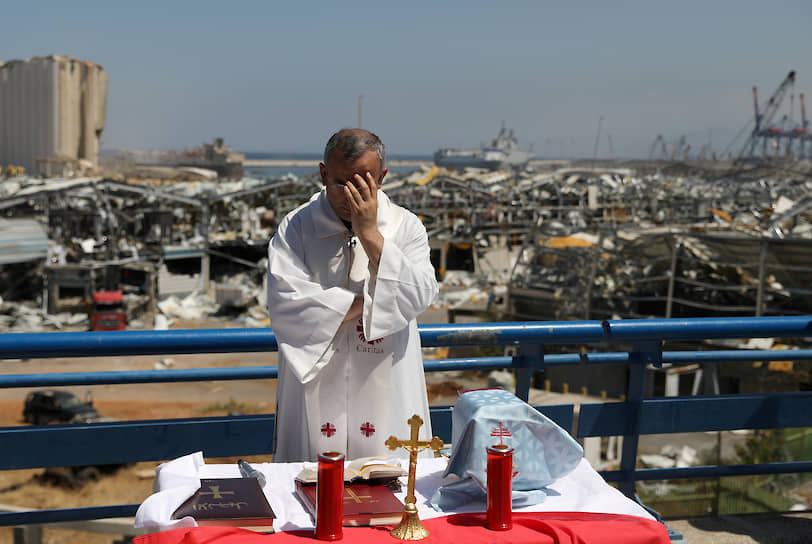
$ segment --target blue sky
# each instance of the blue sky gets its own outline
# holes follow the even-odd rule
[[[523,149],[531,145],[539,155],[592,156],[599,118],[603,116],[599,156],[609,156],[608,134],[616,156],[646,156],[657,133],[672,143],[684,134],[696,149],[710,139],[719,152],[752,117],[752,85],[757,85],[763,102],[793,68],[797,73],[795,93],[812,94],[812,1],[553,2],[412,1],[408,2],[223,1],[53,2],[3,2],[3,29],[0,33],[0,61],[41,55],[64,54],[102,64],[109,76],[106,124],[102,147],[158,149],[192,147],[219,135],[240,151],[318,152],[334,129],[357,124],[359,94],[362,98],[362,124],[382,136],[391,154],[429,154],[441,146],[478,146],[493,137],[503,122],[515,129]],[[796,97],[795,119],[801,118]]]

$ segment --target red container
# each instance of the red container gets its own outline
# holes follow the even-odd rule
[[[512,528],[512,469],[513,463],[512,458],[514,449],[502,444],[487,447],[487,510],[486,527],[491,530],[504,531]]]
[[[317,539],[331,541],[343,539],[343,492],[344,454],[336,452],[327,452],[319,455],[318,460],[316,506],[315,535]]]
[[[91,330],[96,331],[122,330],[126,329],[126,317],[124,307],[122,290],[117,290],[113,291],[98,291],[93,294],[93,306],[91,314]]]

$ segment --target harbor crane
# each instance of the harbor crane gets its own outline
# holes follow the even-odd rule
[[[789,130],[784,132],[783,136],[785,137],[787,142],[786,149],[786,154],[791,155],[794,142],[797,140],[798,144],[798,152],[797,156],[801,159],[806,158],[807,154],[806,149],[806,141],[811,139],[808,130],[808,121],[806,117],[804,94],[800,93],[799,97],[800,101],[801,118],[801,122]]]
[[[661,159],[667,159],[668,155],[664,138],[662,134],[658,134],[653,143],[650,151],[648,159],[652,160],[659,144],[661,151]]]
[[[687,140],[685,135],[683,134],[675,145],[672,151],[671,160],[688,160],[690,150],[692,146]]]
[[[796,71],[791,70],[765,104],[760,107],[758,101],[758,91],[756,86],[753,87],[753,92],[755,115],[755,125],[748,142],[739,154],[740,159],[749,147],[749,158],[755,158],[756,148],[760,138],[762,145],[762,157],[767,157],[767,142],[779,140],[784,134],[782,128],[772,125],[772,121],[780,107],[786,93],[788,89],[794,86]],[[776,151],[780,147],[776,141]]]

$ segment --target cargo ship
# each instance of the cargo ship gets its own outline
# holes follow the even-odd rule
[[[512,129],[507,129],[503,126],[498,134],[491,142],[489,146],[484,146],[480,149],[443,148],[434,153],[434,162],[437,166],[454,169],[475,168],[494,170],[525,167],[536,154],[531,151],[523,151],[519,149],[518,141]]]

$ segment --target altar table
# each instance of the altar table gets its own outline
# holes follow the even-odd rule
[[[667,544],[669,540],[666,528],[638,504],[607,484],[584,458],[572,472],[545,488],[548,496],[542,503],[517,509],[513,514],[513,529],[506,531],[492,531],[485,528],[485,504],[473,503],[452,512],[437,512],[428,502],[434,492],[442,483],[447,458],[425,458],[418,461],[415,491],[419,517],[430,534],[425,543],[473,544],[483,542],[555,543],[560,544],[646,543]],[[265,475],[267,483],[263,490],[278,518],[274,521],[275,534],[267,534],[227,527],[195,527],[190,517],[182,521],[170,520],[171,512],[199,486],[199,478],[240,477],[237,465],[218,464],[206,465],[200,452],[165,464],[159,471],[156,480],[157,491],[142,504],[136,516],[136,524],[158,531],[135,538],[135,544],[222,544],[264,542],[271,544],[309,540],[314,543],[313,520],[295,496],[294,478],[305,464],[301,463],[260,463],[253,465]],[[393,542],[388,527],[344,527],[344,542]],[[397,497],[404,500],[406,485]]]
[[[430,535],[421,541],[426,544],[476,544],[495,543],[540,544],[668,544],[669,538],[665,526],[658,522],[638,517],[614,514],[539,512],[515,512],[513,516],[513,528],[507,531],[491,531],[485,528],[485,514],[456,514],[430,519],[422,522]],[[247,530],[227,527],[192,527],[147,534],[134,539],[134,544],[274,544],[316,542],[313,530],[288,531],[271,534],[262,534]],[[390,527],[344,527],[343,541],[350,543],[392,543],[396,540],[389,533]]]

